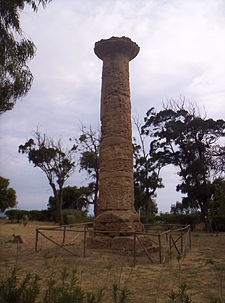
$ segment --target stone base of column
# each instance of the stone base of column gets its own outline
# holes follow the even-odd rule
[[[112,211],[108,210],[98,215],[94,221],[94,231],[90,232],[87,240],[87,244],[88,248],[104,249],[108,248],[117,249],[124,248],[128,250],[132,250],[133,244],[133,238],[131,235],[135,232],[144,233],[144,227],[140,220],[139,215],[135,211],[129,210],[122,210]]]
[[[103,231],[106,233],[110,236],[120,236],[124,235],[125,236],[129,235],[129,232],[133,233],[134,232],[144,232],[144,227],[142,223],[140,222],[140,218],[136,211],[128,210],[107,210],[98,215],[94,221],[94,230],[97,231]]]
[[[97,234],[93,232],[89,232],[89,234],[87,240],[87,248],[92,249],[111,249],[115,251],[125,251],[130,252],[134,250],[134,237],[132,236],[118,236],[112,237],[105,235],[101,235]],[[153,247],[152,242],[149,236],[140,235],[138,236],[142,244],[145,248],[145,249],[149,251],[154,252],[158,250],[158,247]],[[137,252],[143,252],[143,248],[140,244],[140,243],[136,238],[136,246]]]

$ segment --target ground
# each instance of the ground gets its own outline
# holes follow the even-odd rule
[[[192,247],[181,262],[181,266],[180,272],[175,251],[166,264],[151,264],[145,255],[138,256],[135,265],[132,254],[126,252],[116,253],[111,251],[95,250],[87,249],[85,258],[82,257],[83,237],[83,233],[75,240],[76,246],[67,246],[78,256],[74,256],[62,250],[39,235],[38,252],[34,252],[35,236],[35,230],[37,226],[43,226],[43,223],[35,222],[30,222],[25,226],[22,224],[14,224],[10,223],[5,220],[0,220],[0,244],[1,248],[0,253],[1,277],[6,276],[17,261],[21,269],[21,275],[28,271],[39,274],[42,280],[46,279],[54,269],[58,274],[63,268],[67,268],[71,272],[72,268],[76,268],[79,281],[83,289],[90,290],[103,287],[106,289],[106,296],[110,296],[110,289],[113,283],[120,284],[121,287],[126,286],[130,291],[132,295],[131,302],[146,303],[165,303],[171,290],[177,291],[179,278],[179,271],[181,282],[187,283],[188,287],[188,293],[192,299],[193,303],[209,302],[212,296],[219,296],[222,292],[225,297],[225,233],[214,234],[198,232],[192,232]],[[17,245],[13,240],[12,234],[21,235],[26,243]],[[62,238],[62,233],[56,232],[46,233],[50,238],[60,241]],[[68,243],[74,239],[74,233],[69,233],[66,235]],[[154,260],[157,260],[157,252],[153,256]]]

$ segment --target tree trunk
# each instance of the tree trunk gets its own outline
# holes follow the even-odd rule
[[[58,214],[59,218],[58,218],[60,225],[63,225],[64,223],[62,209],[62,197],[60,198],[58,194],[57,190],[55,186],[55,184],[51,183],[50,184],[50,185],[52,188],[54,196],[56,203],[56,207]],[[62,189],[61,191],[61,197],[62,195]],[[60,200],[61,198],[61,202]]]
[[[59,193],[58,196],[59,194],[58,200],[59,198],[59,211],[58,209],[59,213],[60,225],[64,225],[64,221],[62,208],[63,200],[63,193],[62,188],[59,189]]]
[[[99,179],[98,173],[97,172],[96,177],[95,189],[94,196],[94,213],[95,217],[97,216],[98,212],[98,194],[99,188],[98,183],[99,183],[98,179]]]
[[[205,231],[208,232],[210,231],[210,227],[208,213],[208,204],[207,202],[209,201],[204,201],[203,203],[202,201],[200,208],[201,208],[201,212],[202,222],[204,222],[205,226]]]

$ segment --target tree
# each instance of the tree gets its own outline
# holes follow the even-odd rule
[[[211,187],[210,209],[210,213],[211,217],[218,216],[224,216],[225,218],[225,179],[220,177],[214,180]]]
[[[137,183],[136,185],[134,181],[134,193],[135,205],[134,205],[137,212],[140,212],[141,216],[143,216],[146,223],[148,219],[149,221],[149,217],[150,213],[152,215],[158,213],[157,203],[156,202],[154,198],[153,200],[154,195],[149,197],[148,200],[145,193]],[[148,202],[148,210],[147,208],[148,215],[146,220],[146,205]]]
[[[173,214],[183,214],[184,208],[183,210],[183,206],[181,202],[177,201],[176,204],[172,204],[171,207],[170,213]]]
[[[64,224],[63,219],[62,207],[63,201],[63,187],[65,182],[74,171],[75,163],[72,159],[73,159],[73,155],[76,151],[77,147],[74,145],[70,150],[66,151],[62,148],[61,140],[59,140],[55,143],[52,138],[48,138],[45,134],[43,135],[40,134],[39,130],[36,130],[34,134],[34,138],[29,139],[24,145],[19,145],[19,152],[27,154],[29,162],[33,163],[34,167],[39,167],[45,174],[47,178],[52,189],[53,193],[56,203],[56,207],[58,211],[60,223],[62,225]]]
[[[210,196],[211,181],[214,173],[218,167],[216,167],[214,151],[215,146],[219,146],[219,139],[225,135],[225,121],[221,119],[216,121],[212,119],[206,119],[206,117],[201,117],[196,106],[191,104],[188,109],[185,103],[170,102],[163,110],[158,113],[152,108],[147,112],[145,119],[145,124],[143,128],[144,133],[154,138],[152,144],[159,155],[163,158],[165,163],[169,164],[173,164],[179,168],[178,174],[181,178],[181,182],[177,186],[177,190],[186,195],[182,200],[183,208],[200,209],[202,218],[207,226],[208,220],[208,215]]]
[[[16,200],[16,191],[12,188],[8,188],[9,184],[10,184],[9,180],[0,176],[0,209],[3,213],[7,208],[10,208],[15,207],[17,203]]]
[[[2,0],[0,3],[0,114],[12,109],[18,99],[26,95],[31,86],[33,78],[32,74],[27,64],[27,61],[33,58],[35,53],[35,46],[32,41],[24,37],[20,24],[20,12],[24,9],[25,5],[30,5],[35,13],[37,10],[40,3],[43,7],[52,0],[9,0],[11,1]]]
[[[134,119],[134,123],[136,127],[139,137],[140,144],[137,143],[137,139],[133,137],[134,163],[134,179],[135,199],[136,209],[138,204],[138,207],[145,210],[145,224],[148,224],[149,220],[149,214],[157,212],[157,207],[154,202],[153,197],[155,197],[156,192],[157,188],[163,188],[162,180],[160,177],[160,171],[164,164],[162,160],[159,155],[155,153],[155,149],[151,142],[146,143],[146,135],[142,132],[142,128],[141,124],[138,119]]]
[[[82,186],[83,187],[78,188],[75,186],[68,186],[63,188],[63,198],[62,209],[66,209],[71,208],[69,209],[74,209],[84,212],[82,213],[86,213],[88,208],[90,197],[92,193],[90,188]],[[50,196],[49,198],[48,205],[49,209],[54,210],[56,209],[56,202],[54,197]]]
[[[98,203],[99,185],[99,163],[100,141],[100,132],[98,131],[94,131],[90,125],[89,129],[83,125],[81,125],[81,134],[79,138],[80,139],[76,139],[76,143],[81,154],[79,163],[81,168],[79,169],[84,170],[88,173],[89,177],[92,181],[89,185],[90,189],[91,187],[93,191],[93,197],[94,211],[95,217],[97,214]]]

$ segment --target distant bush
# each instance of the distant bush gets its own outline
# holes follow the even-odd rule
[[[194,213],[192,214],[161,214],[160,217],[160,221],[163,223],[173,224],[190,225],[192,230],[193,230],[196,224],[201,222],[200,214],[198,213]]]
[[[52,220],[51,216],[51,212],[48,210],[32,210],[30,211],[29,212],[29,219],[33,221],[50,221]]]
[[[21,221],[22,220],[27,216],[29,219],[29,211],[23,210],[13,209],[11,209],[7,211],[6,210],[5,214],[9,220],[14,221],[18,222],[17,223]]]
[[[78,210],[72,209],[63,209],[63,215],[65,224],[86,223],[85,222],[91,221],[90,217],[84,215],[84,213]]]
[[[199,213],[187,214],[176,214],[162,213],[158,215],[151,215],[149,218],[149,224],[157,223],[166,224],[173,224],[190,225],[192,230],[193,230],[196,224],[201,222],[200,214]],[[141,218],[142,220],[143,223],[143,218]]]
[[[5,214],[9,220],[14,221],[15,221],[18,223],[26,219],[33,221],[50,221],[51,219],[51,213],[47,210],[30,210],[32,211],[25,210],[11,209],[7,211],[6,210]]]
[[[57,222],[58,220],[57,219],[58,215],[56,211],[46,210],[29,210],[31,211],[25,210],[11,209],[7,211],[6,210],[5,214],[10,221],[19,223],[20,222],[24,222],[24,220],[35,221],[53,221]],[[64,220],[65,224],[83,223],[86,222],[90,221],[94,218],[86,216],[83,212],[73,209],[64,209],[63,212]]]
[[[212,230],[216,232],[225,232],[225,216],[216,216],[212,218]]]

